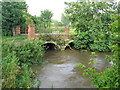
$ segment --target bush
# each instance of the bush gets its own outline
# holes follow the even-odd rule
[[[103,72],[97,72],[97,69],[94,67],[88,67],[82,64],[83,63],[78,63],[77,66],[84,69],[83,73],[81,74],[84,76],[88,75],[90,79],[97,89],[98,88],[118,88],[120,87],[119,84],[119,64],[118,59],[119,61],[118,52],[118,46],[115,45],[113,50],[114,54],[112,57],[107,56],[106,61],[107,59],[110,63],[112,60],[113,64],[110,68],[106,68]],[[95,55],[96,54],[92,53],[94,57],[91,59],[90,58],[90,62],[87,64],[92,64],[96,63],[94,60]]]
[[[27,62],[36,63],[41,63],[41,59],[40,61],[41,58],[44,54],[44,50],[42,46],[44,42],[40,40],[27,40],[29,41],[26,40],[25,42],[17,43],[13,42],[15,41],[9,42],[4,41],[6,42],[3,41],[3,53],[6,52],[3,56],[7,56],[8,53],[9,55],[9,53],[14,51],[18,59],[19,57],[19,61],[21,61],[21,63],[29,63]]]
[[[78,0],[77,2],[73,2],[67,3],[68,2],[64,3],[67,5],[65,12],[67,15],[68,13],[68,17],[71,23],[71,26],[76,29],[75,30],[78,35],[75,39],[75,48],[79,49],[84,48],[88,48],[93,51],[110,51],[109,45],[110,47],[113,41],[114,33],[112,31],[112,25],[118,25],[117,22],[113,22],[118,19],[117,3],[113,2],[95,2],[95,3],[90,1],[88,2],[89,1],[82,2]],[[114,26],[114,30],[118,29],[117,28],[117,26]],[[117,16],[115,19],[114,16]],[[100,13],[103,12],[105,13]]]
[[[85,48],[89,49],[88,48],[92,51],[111,51],[110,46],[112,45],[113,39],[113,34],[111,33],[106,34],[106,33],[103,34],[102,32],[96,33],[98,32],[92,33],[94,32],[80,32],[82,33],[78,34],[77,38],[76,36],[74,40],[76,50],[77,49],[87,49]]]
[[[81,32],[77,37],[76,36],[74,40],[75,46],[75,48],[78,49],[84,49],[88,47],[88,45],[91,41],[89,34],[86,32]]]
[[[34,76],[33,72],[29,69],[29,66],[35,63],[38,64],[40,64],[42,62],[42,58],[44,54],[44,50],[42,46],[42,45],[44,41],[38,40],[27,40],[29,41],[25,40],[27,41],[23,43],[15,43],[14,41],[8,42],[10,41],[3,41],[2,46],[3,47],[2,52],[2,59],[3,57],[2,64],[2,72],[3,72],[2,74],[3,78],[2,76],[3,82],[2,81],[3,85],[3,88],[29,88],[33,86],[34,82],[33,80]]]

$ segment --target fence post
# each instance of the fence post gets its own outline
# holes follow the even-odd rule
[[[28,39],[34,38],[34,33],[35,35],[34,29],[34,25],[30,24],[28,26]]]

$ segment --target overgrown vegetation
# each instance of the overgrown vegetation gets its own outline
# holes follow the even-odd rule
[[[29,68],[30,65],[35,64],[41,64],[42,62],[42,58],[44,54],[44,50],[42,46],[42,45],[44,41],[40,40],[26,40],[25,42],[17,43],[14,41],[3,41],[2,44],[2,87],[5,88],[28,88],[33,87],[33,86],[35,82],[33,79],[34,79],[34,75],[32,71]]]
[[[45,29],[46,28],[42,28],[38,25],[37,27],[36,25],[36,31],[34,32],[39,33],[65,33],[65,27],[60,26],[58,27],[59,26],[56,27],[52,26]]]
[[[118,16],[117,5],[116,3],[112,2],[94,2],[86,1],[82,2],[78,0],[77,2],[66,3],[67,5],[66,12],[69,17],[69,19],[71,22],[72,27],[74,28],[78,35],[77,36],[74,40],[75,40],[75,48],[80,49],[88,48],[93,51],[110,51],[109,45],[110,46],[111,46],[114,38],[116,37],[113,33],[111,26],[111,24],[118,18],[114,18],[114,16]]]
[[[45,28],[50,27],[51,19],[53,15],[53,13],[52,12],[48,10],[43,10],[45,11],[41,11],[41,14],[39,18],[43,27]]]
[[[27,4],[24,2],[7,2],[3,1],[2,4],[2,34],[5,36],[12,36],[16,26],[21,25],[24,23],[25,23],[26,20],[24,16],[27,12]]]
[[[8,40],[6,41],[13,41],[11,40],[18,41],[22,41],[27,39],[29,37],[25,35],[23,36],[2,36],[2,40],[4,41]]]
[[[83,63],[78,63],[77,66],[85,70],[83,72],[83,76],[84,76],[88,75],[91,80],[97,89],[98,88],[120,88],[119,79],[119,68],[120,70],[119,63],[119,52],[120,48],[118,46],[120,43],[119,37],[118,34],[118,30],[120,29],[119,25],[120,19],[118,15],[119,6],[117,6],[117,4],[113,2],[88,2],[84,2],[76,1],[78,2],[66,3],[68,6],[68,7],[65,12],[69,14],[69,17],[72,23],[72,26],[75,28],[78,35],[75,39],[75,47],[78,49],[88,48],[93,51],[111,51],[115,54],[111,57],[113,58],[107,57],[106,60],[110,61],[108,62],[113,62],[112,66],[110,68],[106,68],[103,72],[97,72],[97,69],[94,67],[88,67],[82,64]],[[95,64],[94,57],[96,57],[96,56],[95,52],[93,52],[92,55],[94,56],[90,61],[88,64]]]
[[[119,79],[119,68],[120,70],[119,66],[119,62],[118,51],[118,47],[116,44],[113,48],[114,55],[113,55],[111,59],[108,55],[106,59],[107,60],[110,62],[113,62],[112,66],[110,68],[106,68],[103,72],[97,72],[97,71],[96,67],[88,67],[82,64],[83,63],[78,63],[77,66],[83,69],[84,69],[82,75],[85,76],[89,76],[90,79],[96,88],[120,88]],[[92,52],[92,58],[91,58],[89,63],[87,64],[95,64],[96,62],[95,63],[94,59],[96,56],[95,51],[94,54]]]
[[[60,26],[67,25],[71,23],[72,29],[71,33],[77,34],[77,38],[76,36],[74,40],[75,48],[78,49],[89,49],[93,51],[110,51],[114,53],[113,57],[111,58],[108,57],[106,60],[114,62],[111,68],[107,68],[102,72],[98,73],[95,67],[87,67],[81,63],[78,64],[79,67],[84,69],[83,75],[89,75],[89,77],[97,88],[116,88],[120,87],[119,82],[119,74],[118,70],[120,70],[119,63],[118,61],[120,56],[119,55],[119,49],[118,44],[120,44],[120,42],[117,29],[120,28],[118,24],[120,23],[120,18],[118,15],[118,11],[116,10],[120,10],[116,3],[112,2],[106,3],[108,2],[91,2],[87,1],[82,2],[79,0],[76,2],[66,3],[68,7],[66,9],[66,14],[62,16],[62,23],[57,21],[53,21],[55,26]],[[23,37],[16,36],[14,37],[3,37],[2,46],[2,84],[3,88],[32,88],[35,82],[34,79],[34,75],[33,73],[29,68],[30,65],[35,64],[41,64],[44,53],[43,45],[44,41],[40,40],[25,40],[27,36]],[[38,16],[31,16],[31,15],[27,13],[27,6],[25,2],[4,2],[0,3],[2,6],[2,32],[4,36],[12,36],[15,28],[16,26],[24,24],[21,29],[23,30],[20,32],[25,32],[27,24],[33,24],[41,28],[36,28],[37,33],[38,32],[45,32],[50,33],[54,31],[56,31],[56,29],[52,27],[50,27],[51,23],[51,17],[54,15],[50,12],[52,11],[46,10],[41,12],[41,16],[37,17]],[[95,63],[94,59],[91,59],[89,64]],[[59,31],[64,33],[63,27],[61,27]],[[61,45],[64,40],[59,41]],[[49,38],[49,35],[44,36]],[[75,29],[76,33],[73,33]],[[91,53],[94,55],[95,57],[95,53]],[[17,41],[22,41],[20,42]]]

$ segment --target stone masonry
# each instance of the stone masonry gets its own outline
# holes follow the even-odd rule
[[[15,31],[15,35],[20,35],[20,26],[16,26]]]
[[[34,33],[35,35],[34,29],[34,25],[30,24],[29,26],[28,24],[28,39],[33,38],[34,38]]]

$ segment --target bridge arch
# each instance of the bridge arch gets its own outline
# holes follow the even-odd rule
[[[74,44],[73,40],[70,40],[67,44],[66,42],[65,49],[69,48],[72,49],[72,48],[74,45]]]
[[[50,41],[48,41],[43,44],[44,46],[47,50],[52,50],[50,49],[54,50],[59,49],[59,48],[56,42]]]

